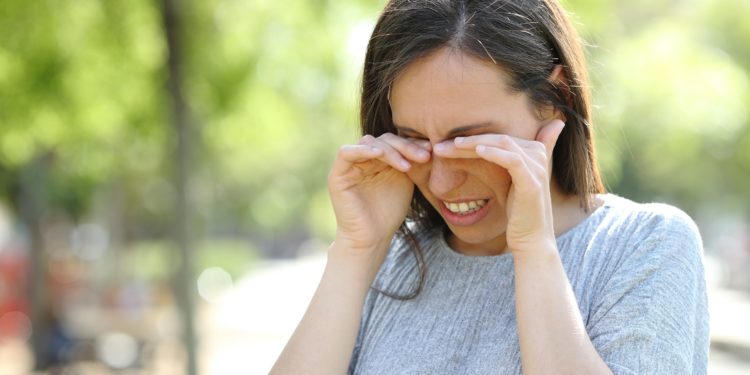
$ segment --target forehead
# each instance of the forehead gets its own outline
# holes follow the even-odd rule
[[[394,123],[398,126],[411,128],[423,134],[438,137],[444,135],[454,128],[480,124],[493,124],[495,131],[502,131],[508,124],[515,123],[531,113],[525,95],[512,91],[508,83],[509,77],[502,69],[491,62],[485,61],[449,48],[443,48],[408,65],[398,76],[391,87],[390,100]]]

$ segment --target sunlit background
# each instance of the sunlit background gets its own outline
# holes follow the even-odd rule
[[[0,374],[200,374],[266,373],[301,316],[322,271],[325,249],[335,227],[324,182],[338,146],[356,139],[358,84],[367,39],[384,0],[339,0],[0,0]],[[704,238],[711,308],[712,344],[709,374],[738,374],[750,371],[750,62],[750,0],[570,0],[565,2],[587,44],[595,106],[595,123],[601,165],[610,191],[636,200],[669,202],[684,209],[697,221]]]

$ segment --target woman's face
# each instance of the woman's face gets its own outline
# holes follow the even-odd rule
[[[443,48],[408,65],[392,84],[390,100],[394,123],[401,137],[429,140],[433,147],[442,142],[452,142],[455,137],[491,133],[504,134],[533,141],[545,120],[538,116],[526,95],[512,92],[507,84],[508,76],[495,65],[448,48]],[[505,250],[505,233],[507,224],[506,205],[511,179],[506,169],[481,159],[454,159],[437,156],[433,153],[432,158],[425,164],[414,163],[408,175],[429,202],[441,215],[453,234],[448,240],[453,248],[464,253],[487,254]]]

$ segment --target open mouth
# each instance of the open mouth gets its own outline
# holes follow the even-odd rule
[[[443,201],[443,205],[444,205],[446,209],[455,214],[462,215],[467,215],[479,210],[486,205],[489,199],[482,199],[476,200],[462,202],[458,203],[452,202],[447,202]]]

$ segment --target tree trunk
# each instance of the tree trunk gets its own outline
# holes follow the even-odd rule
[[[163,0],[163,22],[168,51],[168,78],[167,83],[171,109],[173,131],[176,142],[173,146],[174,176],[174,184],[177,194],[174,210],[174,241],[179,251],[180,261],[174,285],[179,308],[182,314],[182,335],[187,356],[186,375],[197,375],[196,338],[194,323],[194,299],[195,281],[193,275],[193,269],[191,231],[191,212],[189,198],[189,183],[188,168],[190,164],[191,126],[188,106],[184,95],[182,81],[182,31],[179,5],[183,4],[178,0]]]
[[[42,231],[42,218],[45,208],[45,201],[44,182],[47,170],[47,159],[43,156],[39,156],[30,160],[23,168],[20,175],[19,206],[20,217],[27,231],[29,242],[29,267],[27,281],[27,293],[32,325],[31,343],[34,360],[34,370],[43,370],[49,365],[50,357],[50,341],[49,300],[46,286],[47,276],[45,255]]]

